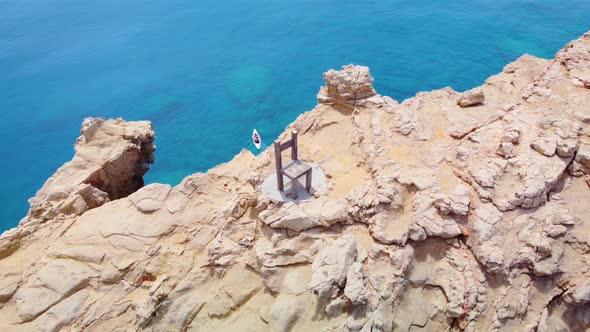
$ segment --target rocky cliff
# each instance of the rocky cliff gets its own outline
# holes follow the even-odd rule
[[[175,187],[161,184],[143,185],[141,178],[153,160],[153,133],[150,123],[92,119],[84,122],[75,157],[56,172],[31,201],[31,210],[18,227],[0,236],[0,331],[127,331],[134,330],[167,331],[227,330],[232,331],[416,331],[420,330],[511,331],[582,331],[590,328],[590,100],[590,33],[559,50],[553,61],[524,55],[475,89],[460,94],[449,88],[415,95],[401,103],[375,93],[368,67],[350,66],[323,74],[326,84],[318,93],[318,105],[291,124],[281,138],[294,129],[299,131],[300,159],[319,162],[328,180],[328,193],[300,202],[275,202],[258,191],[263,180],[274,173],[271,149],[256,157],[247,151],[204,174],[192,174]]]

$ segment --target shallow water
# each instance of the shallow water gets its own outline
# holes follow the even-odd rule
[[[263,148],[301,113],[312,108],[325,70],[350,63],[370,65],[377,92],[402,100],[420,91],[450,86],[457,90],[464,90],[477,85],[523,53],[549,58],[566,43],[590,28],[590,0],[558,1],[486,0],[422,1],[249,0],[199,1],[177,0],[104,0],[96,2],[65,0],[0,0],[0,146],[3,152],[0,169],[3,179],[0,189],[0,231],[15,226],[28,208],[27,200],[59,166],[73,157],[73,144],[84,116],[123,117],[128,120],[147,119],[153,121],[157,136],[157,160],[146,177],[147,182],[177,183],[185,176],[228,160],[242,148],[254,149],[250,139],[252,128],[257,128],[263,138]]]

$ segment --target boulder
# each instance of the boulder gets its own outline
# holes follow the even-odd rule
[[[468,187],[462,184],[457,184],[453,189],[450,198],[450,212],[456,215],[467,215],[470,206],[469,189]]]
[[[571,157],[576,153],[577,145],[577,141],[572,139],[561,139],[557,141],[556,151],[557,155],[564,158]]]
[[[246,185],[239,191],[234,194],[227,202],[223,209],[225,214],[237,219],[243,216],[249,208],[257,206],[257,196],[255,191],[253,187],[249,185]]]
[[[321,103],[333,103],[354,104],[357,100],[369,98],[376,95],[372,85],[373,79],[370,74],[369,68],[365,66],[346,65],[342,67],[340,71],[330,70],[324,73],[324,79],[326,86],[321,89],[318,95],[318,101]]]
[[[502,135],[501,141],[504,143],[511,143],[515,144],[519,143],[520,139],[521,132],[519,127],[512,125],[506,127]]]
[[[557,137],[553,135],[548,136],[540,136],[531,143],[531,148],[536,151],[545,156],[550,157],[555,155],[557,147]]]
[[[484,103],[485,99],[485,98],[482,87],[478,87],[464,92],[459,99],[457,103],[460,107],[469,107],[479,105]]]
[[[499,145],[497,151],[496,149],[496,154],[497,154],[507,159],[512,158],[516,156],[514,144],[509,142],[504,142]]]

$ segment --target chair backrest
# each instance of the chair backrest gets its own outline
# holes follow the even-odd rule
[[[275,159],[277,167],[277,170],[282,169],[282,158],[281,153],[285,150],[291,148],[291,156],[292,160],[298,160],[297,149],[298,139],[298,135],[297,131],[293,131],[291,135],[291,139],[289,141],[282,143],[278,139],[274,141]]]

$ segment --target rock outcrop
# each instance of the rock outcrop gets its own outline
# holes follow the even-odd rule
[[[271,149],[256,157],[245,150],[227,163],[187,177],[178,185],[143,184],[142,177],[152,160],[154,134],[149,123],[93,119],[85,120],[73,160],[60,168],[31,200],[31,210],[18,227],[0,236],[0,330],[18,331],[127,331],[131,330],[170,331],[239,330],[266,331],[313,330],[334,331],[584,331],[590,326],[590,205],[590,75],[590,33],[568,44],[552,61],[524,55],[474,89],[460,94],[449,88],[419,94],[401,103],[375,93],[368,67],[350,65],[324,74],[326,85],[320,89],[317,106],[290,125],[281,138],[293,129],[299,130],[299,158],[320,163],[329,183],[327,192],[301,202],[275,201],[259,192],[264,178],[274,173]]]
[[[149,165],[154,162],[153,153],[155,149],[153,142],[155,138],[151,123],[146,121],[136,122],[126,122],[122,119],[108,120],[97,118],[86,118],[82,124],[81,133],[74,146],[76,153],[72,160],[64,164],[57,171],[29,201],[30,209],[26,217],[21,220],[18,228],[3,233],[0,237],[0,257],[5,256],[24,242],[41,240],[49,243],[53,239],[60,236],[60,232],[66,230],[75,218],[110,201],[125,197],[143,186],[143,176],[149,169]],[[40,228],[44,235],[38,237]]]
[[[331,104],[353,105],[358,102],[377,95],[372,85],[373,79],[370,74],[369,68],[364,66],[357,66],[349,65],[342,67],[341,71],[331,70],[324,73],[324,80],[327,86],[320,88],[318,95],[318,102],[322,103]]]

